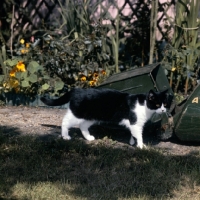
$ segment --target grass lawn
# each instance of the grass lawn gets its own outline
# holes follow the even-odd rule
[[[75,139],[71,141],[65,141],[61,139],[50,138],[47,140],[43,140],[38,136],[25,136],[20,134],[7,134],[0,130],[0,199],[12,200],[16,199],[25,200],[41,200],[50,199],[54,200],[77,199],[111,200],[148,199],[200,199],[200,152],[193,155],[183,156],[168,155],[160,150],[157,150],[152,147],[143,150],[131,148],[127,146],[121,147],[117,146],[112,140],[103,140],[96,142],[87,143],[83,140]]]

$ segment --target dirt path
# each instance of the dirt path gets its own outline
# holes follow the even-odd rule
[[[23,106],[15,107],[7,106],[9,107],[0,107],[0,129],[7,133],[15,132],[19,134],[37,134],[47,136],[54,136],[59,137],[61,129],[60,126],[64,115],[66,111],[65,109],[55,109],[38,107],[27,107]],[[158,139],[151,137],[153,138],[144,138],[145,142],[156,148],[160,148],[167,153],[178,155],[182,155],[193,154],[200,151],[200,144],[192,144],[186,143],[182,144],[175,140],[173,141],[162,142],[157,140]],[[129,139],[128,133],[125,137],[121,134],[116,138],[112,138],[113,140],[117,139],[115,145],[124,146],[130,146],[127,144]],[[106,135],[101,135],[95,138],[103,139]],[[78,137],[83,138],[78,130]],[[99,131],[102,132],[102,129]]]

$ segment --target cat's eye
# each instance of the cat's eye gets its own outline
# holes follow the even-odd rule
[[[165,107],[168,105],[165,103],[164,106]]]
[[[156,104],[156,107],[160,107],[160,104]]]

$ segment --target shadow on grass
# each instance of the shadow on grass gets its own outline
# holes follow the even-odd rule
[[[115,141],[122,142],[122,143],[129,144],[129,142],[131,134],[129,130],[121,126],[115,124],[111,125],[110,124],[108,125],[93,125],[89,130],[91,134],[92,135],[96,138],[94,139],[103,139],[104,137],[112,139]],[[152,129],[148,126],[147,126],[144,131],[143,135],[145,145],[146,144],[157,144],[159,141],[156,134],[155,133],[155,128],[152,128]],[[69,132],[69,135],[73,137],[71,138],[83,138],[83,136],[79,128],[71,128]],[[53,128],[51,129],[60,129],[60,133],[61,132],[61,128],[62,127],[49,124],[41,124],[41,126]]]
[[[172,197],[174,191],[179,189],[183,185],[198,185],[200,180],[199,176],[200,154],[187,156],[179,156],[165,155],[160,151],[154,149],[140,150],[126,145],[122,146],[118,146],[110,141],[99,140],[92,142],[87,142],[81,139],[74,139],[70,141],[65,141],[53,136],[46,137],[44,141],[43,136],[27,136],[21,135],[19,130],[6,127],[0,127],[0,199],[35,199],[29,193],[38,183],[41,186],[38,195],[44,195],[46,199],[52,199],[52,196],[47,196],[53,193],[52,185],[59,189],[61,196],[57,195],[57,199],[63,199],[63,196],[78,199],[121,199],[136,198],[157,199]],[[20,195],[20,191],[16,196],[15,185],[24,184],[27,192]],[[45,185],[51,185],[48,195],[45,192]]]

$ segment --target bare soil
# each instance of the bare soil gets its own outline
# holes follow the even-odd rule
[[[33,107],[17,106],[19,107],[11,106],[2,106],[0,109],[0,128],[4,133],[13,134],[13,133],[21,135],[28,134],[38,135],[43,136],[43,138],[53,137],[58,138],[60,137],[62,119],[66,111],[65,109],[61,109],[38,107]],[[167,154],[182,155],[195,154],[200,151],[200,143],[195,143],[181,142],[174,138],[168,141],[160,141],[154,136],[144,137],[144,143],[145,143],[154,148],[159,148]],[[130,134],[123,132],[127,132],[122,129],[118,130],[112,130],[100,127],[94,127],[91,131],[97,140],[90,142],[95,144],[95,142],[103,140],[113,141],[116,148],[120,147],[132,148],[136,148],[128,145]],[[77,129],[73,129],[70,131],[70,135],[81,140],[84,140],[79,130]]]

